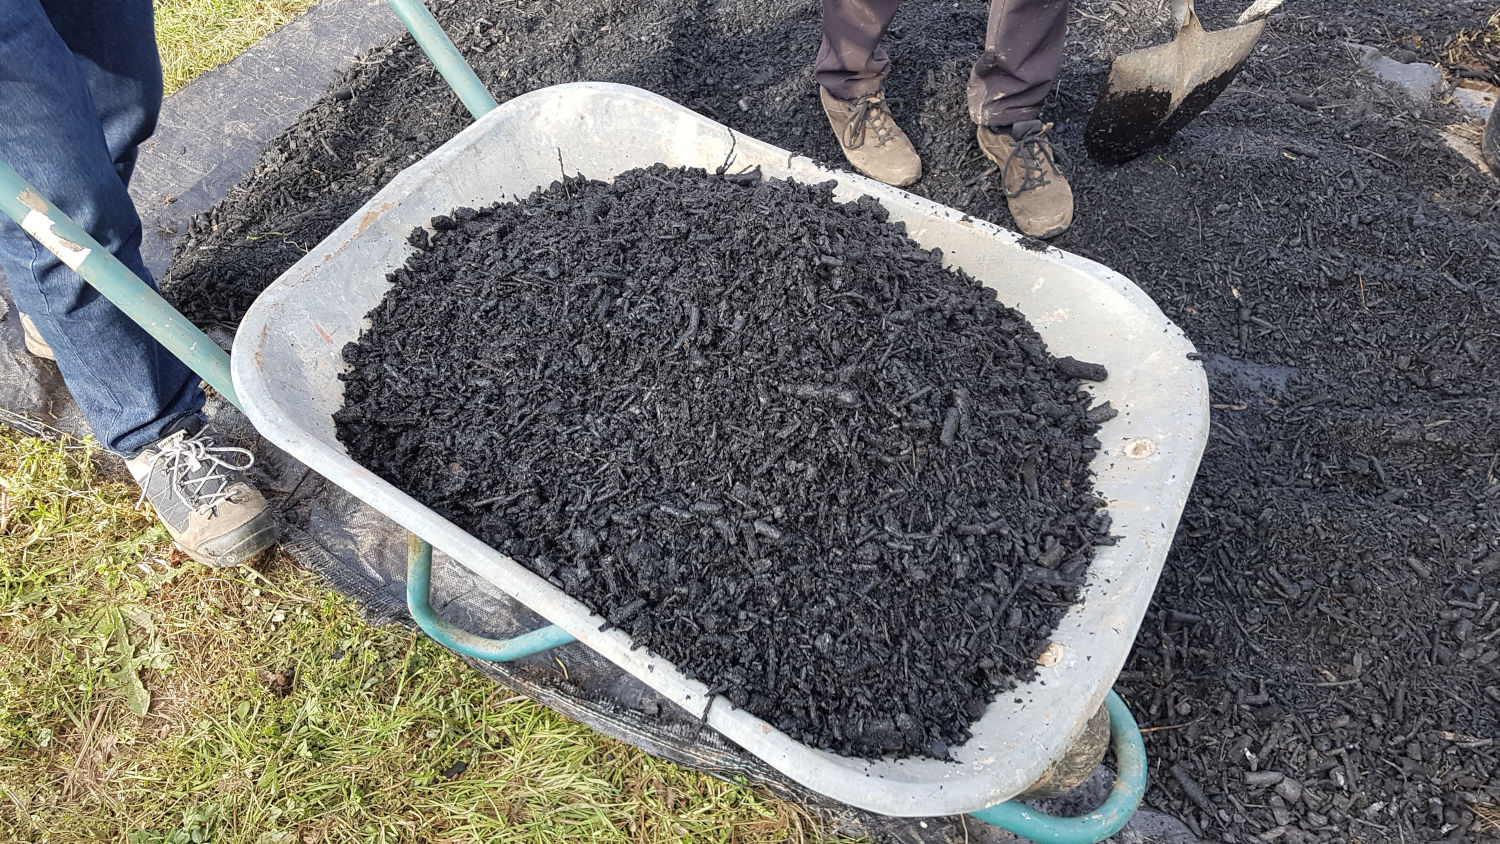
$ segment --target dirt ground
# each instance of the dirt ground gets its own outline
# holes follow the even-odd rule
[[[1438,62],[1457,33],[1483,26],[1493,0],[1353,5],[1295,0],[1277,15],[1237,84],[1161,152],[1110,168],[1086,159],[1080,137],[1109,51],[1161,32],[1162,18],[1121,15],[1153,4],[1079,2],[1060,90],[1047,109],[1077,193],[1077,223],[1055,244],[1109,265],[1139,283],[1199,346],[1213,391],[1214,431],[1154,604],[1119,686],[1145,727],[1153,784],[1147,801],[1212,840],[1369,841],[1492,840],[1500,836],[1500,475],[1500,404],[1492,393],[1500,371],[1500,184],[1445,149],[1436,131],[1457,114],[1451,106],[1413,102],[1361,72],[1351,41]],[[660,92],[752,136],[837,164],[839,154],[817,103],[809,65],[818,30],[815,4],[740,0],[603,0],[588,4],[455,0],[436,11],[500,100],[546,85],[589,78],[623,82]],[[403,167],[463,127],[468,117],[408,40],[369,55],[267,153],[256,173],[188,232],[167,283],[169,294],[200,322],[232,323],[260,289]],[[974,144],[961,89],[983,33],[984,3],[912,1],[890,34],[892,106],[922,152],[928,173],[914,191],[1006,226],[1004,199]],[[1239,8],[1203,3],[1208,26],[1223,26]]]

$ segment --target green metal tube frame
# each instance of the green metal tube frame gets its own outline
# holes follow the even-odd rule
[[[440,617],[430,603],[432,555],[432,545],[408,532],[408,570],[406,587],[408,608],[414,620],[426,634],[440,644],[459,653],[482,660],[506,662],[533,655],[577,640],[555,623],[506,640],[487,638],[464,630]]]
[[[1105,701],[1110,717],[1111,747],[1114,753],[1117,772],[1111,795],[1094,811],[1077,817],[1059,818],[1013,801],[1002,802],[983,810],[972,812],[970,816],[1034,841],[1055,844],[1091,844],[1105,840],[1123,828],[1142,802],[1147,785],[1147,760],[1140,730],[1128,707],[1114,691],[1109,690]]]
[[[421,0],[387,0],[391,8],[445,80],[476,119],[497,107],[497,102]]]
[[[72,269],[236,407],[241,406],[230,376],[229,355],[169,304],[153,289],[103,247],[68,216],[42,196],[4,160],[0,160],[0,208],[29,234]]]
[[[0,208],[235,406],[242,409],[230,376],[229,355],[31,186],[6,162],[0,159]],[[1111,740],[1119,772],[1111,796],[1094,812],[1075,818],[1057,818],[1011,801],[971,813],[972,817],[1036,841],[1060,844],[1089,844],[1103,840],[1121,829],[1141,803],[1147,783],[1146,758],[1138,725],[1122,700],[1111,690],[1105,699],[1111,719]],[[445,647],[476,658],[508,662],[577,640],[555,624],[506,640],[495,640],[469,633],[441,618],[430,604],[431,545],[409,533],[407,599],[411,615],[424,632]],[[477,119],[498,104],[420,0],[388,0],[389,5],[467,108]]]

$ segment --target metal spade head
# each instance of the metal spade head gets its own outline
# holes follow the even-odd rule
[[[1265,24],[1264,17],[1222,31],[1204,31],[1189,0],[1176,3],[1180,28],[1175,38],[1166,44],[1136,51],[1116,57],[1084,133],[1084,145],[1092,157],[1112,164],[1135,157],[1153,145],[1164,143],[1213,101],[1232,82],[1260,36]],[[1258,2],[1240,20],[1261,9],[1279,4]]]

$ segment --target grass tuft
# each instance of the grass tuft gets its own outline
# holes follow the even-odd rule
[[[167,93],[175,92],[199,74],[230,60],[253,44],[290,21],[314,4],[315,0],[154,0],[158,44],[163,66],[163,75]]]

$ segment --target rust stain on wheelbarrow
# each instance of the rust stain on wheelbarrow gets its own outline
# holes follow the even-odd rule
[[[382,216],[386,212],[393,208],[395,203],[387,202],[383,202],[378,208],[369,210],[362,215],[355,234],[362,234]]]

